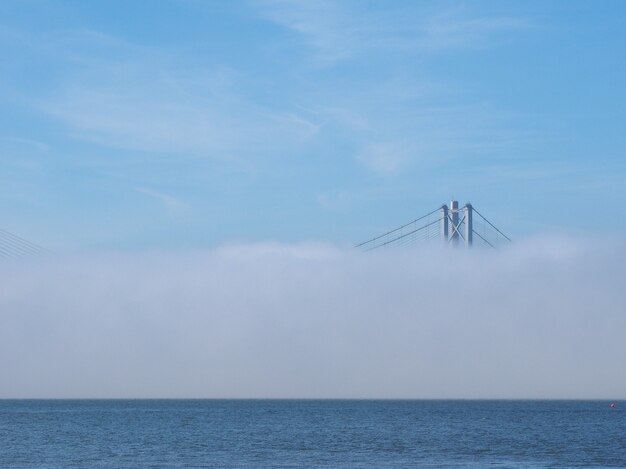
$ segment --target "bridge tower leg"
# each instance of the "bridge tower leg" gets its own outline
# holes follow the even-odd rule
[[[440,210],[440,236],[444,243],[447,243],[449,235],[449,223],[448,206],[444,204]]]
[[[467,203],[465,207],[466,214],[465,215],[465,243],[468,248],[472,246],[473,240],[473,208],[471,204]]]
[[[452,242],[453,246],[457,246],[459,242],[459,234],[458,230],[459,218],[458,201],[453,201],[450,202],[451,221],[452,225],[450,235],[450,241]]]

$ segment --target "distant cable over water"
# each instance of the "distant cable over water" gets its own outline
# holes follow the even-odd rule
[[[13,233],[0,228],[0,258],[9,259],[14,259],[39,256],[46,253],[46,249]]]

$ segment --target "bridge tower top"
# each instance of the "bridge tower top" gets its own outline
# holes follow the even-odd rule
[[[445,204],[434,210],[416,219],[397,228],[375,237],[356,246],[367,250],[371,250],[386,246],[405,246],[416,242],[433,240],[438,238],[447,245],[457,246],[461,245],[461,240],[466,248],[473,246],[475,239],[487,246],[493,248],[500,242],[511,242],[508,237],[473,207],[472,203],[467,203],[461,208],[457,200],[451,200],[449,204]],[[479,221],[477,226],[474,222]]]
[[[441,229],[440,230],[442,242],[449,243],[457,247],[462,239],[466,247],[471,247],[473,240],[473,206],[469,203],[459,209],[459,202],[455,200],[451,200],[448,207],[445,205],[441,207],[440,220]]]

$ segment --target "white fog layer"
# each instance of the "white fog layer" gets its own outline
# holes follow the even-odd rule
[[[110,254],[60,257],[0,264],[0,397],[149,397],[453,398],[626,398],[626,340],[626,243],[618,240],[587,240],[568,238],[544,238],[521,241],[498,251],[453,249],[383,250],[366,253],[319,244],[282,245],[270,244],[228,246],[212,251],[178,254]]]

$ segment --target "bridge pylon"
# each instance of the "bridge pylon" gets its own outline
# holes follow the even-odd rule
[[[458,200],[451,200],[449,204],[445,204],[422,216],[415,219],[410,222],[356,245],[357,247],[367,251],[383,247],[404,246],[418,242],[434,241],[438,239],[446,245],[457,246],[463,245],[467,248],[472,247],[475,239],[483,245],[493,248],[499,243],[511,242],[511,239],[500,230],[469,203],[460,208]],[[475,214],[477,225],[474,223]]]
[[[459,201],[452,200],[449,205],[443,205],[440,210],[440,232],[442,241],[446,244],[451,244],[455,247],[459,245],[462,239],[464,244],[468,248],[472,246],[473,240],[473,207],[469,203],[459,209]]]

